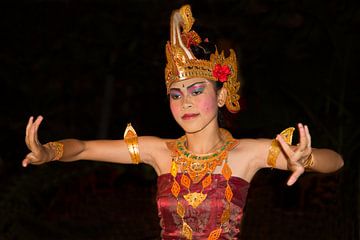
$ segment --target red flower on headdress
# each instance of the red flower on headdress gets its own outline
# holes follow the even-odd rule
[[[231,73],[231,71],[228,65],[225,65],[221,66],[221,64],[216,64],[212,72],[213,76],[216,78],[221,82],[226,82],[228,78],[228,77]]]

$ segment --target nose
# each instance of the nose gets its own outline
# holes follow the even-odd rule
[[[192,96],[188,95],[183,98],[182,107],[184,109],[188,109],[192,107],[193,105],[191,98],[191,97]]]

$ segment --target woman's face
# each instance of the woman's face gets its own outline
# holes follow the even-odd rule
[[[208,80],[201,78],[193,78],[186,80],[173,83],[170,88],[170,106],[172,114],[179,125],[188,133],[194,133],[202,130],[210,124],[217,124],[217,116],[218,112],[217,95],[213,84]]]

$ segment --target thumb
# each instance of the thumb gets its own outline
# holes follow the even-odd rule
[[[287,182],[288,187],[289,186],[292,186],[302,174],[304,172],[300,169],[299,169],[295,171],[294,171],[290,177],[289,178]]]

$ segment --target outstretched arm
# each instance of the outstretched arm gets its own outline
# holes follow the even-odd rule
[[[25,141],[27,146],[30,151],[22,162],[22,164],[25,168],[29,164],[34,164],[36,165],[45,163],[50,161],[57,160],[66,162],[80,160],[92,160],[128,164],[132,163],[131,157],[130,157],[127,146],[123,140],[99,140],[85,141],[74,139],[66,139],[58,141],[59,143],[63,144],[63,153],[59,159],[56,159],[56,149],[50,144],[42,145],[38,139],[38,129],[44,117],[39,116],[34,122],[34,117],[30,117],[26,129],[26,134]],[[161,145],[163,141],[161,139],[154,137],[139,137],[140,159],[144,162],[149,164],[156,168],[156,166],[153,155],[154,151],[156,151],[157,147]]]
[[[282,152],[279,156],[279,169],[287,169],[293,172],[288,181],[287,185],[292,185],[305,170],[310,171],[315,171],[324,173],[328,173],[336,171],[343,166],[343,160],[341,156],[333,150],[327,149],[317,149],[311,147],[311,136],[307,125],[298,124],[300,139],[298,146],[290,146],[286,143],[281,135],[278,135],[276,138],[279,142],[282,148]]]
[[[298,127],[300,138],[298,145],[288,145],[282,136],[278,135],[275,139],[280,143],[281,150],[277,158],[274,166],[269,166],[266,160],[271,146],[271,140],[260,140],[260,149],[258,157],[259,168],[272,167],[279,169],[293,171],[286,185],[293,185],[302,174],[306,171],[313,171],[325,173],[335,172],[343,166],[343,160],[341,156],[333,150],[327,149],[319,149],[311,147],[311,138],[308,127],[298,123]]]

